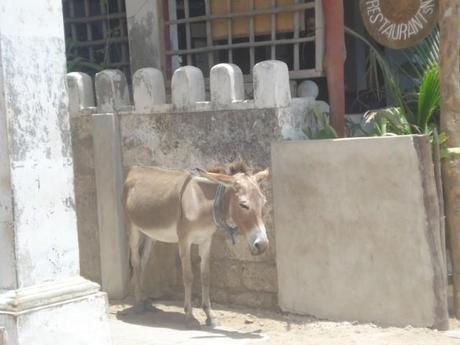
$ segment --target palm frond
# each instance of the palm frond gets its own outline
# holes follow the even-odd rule
[[[403,106],[404,102],[399,85],[392,68],[382,53],[369,41],[363,36],[348,27],[345,27],[345,32],[350,35],[356,38],[367,46],[369,50],[369,66],[368,70],[371,82],[375,83],[374,87],[378,88],[379,83],[379,71],[381,72],[385,90],[387,90],[396,102],[398,106]]]
[[[422,79],[425,72],[428,68],[438,63],[439,59],[439,30],[437,27],[432,33],[419,43],[412,47],[406,49],[402,51],[405,58],[410,66],[410,70],[414,72],[413,78],[419,81]]]
[[[440,93],[439,70],[439,65],[434,65],[428,69],[424,75],[420,86],[418,98],[417,117],[417,125],[422,128],[424,133],[428,129],[428,125],[432,118],[435,113],[439,110],[440,104]]]
[[[439,111],[440,93],[438,60],[439,62],[439,30],[435,29],[428,37],[418,44],[401,52],[405,60],[399,64],[393,63],[385,56],[367,39],[349,28],[345,28],[346,33],[356,38],[368,47],[368,63],[367,76],[372,88],[378,88],[384,85],[384,93],[395,101],[397,107],[368,111],[365,115],[365,121],[374,123],[374,134],[378,135],[422,133],[431,134],[436,123],[433,119]],[[400,88],[399,81],[402,75],[410,83],[405,85],[408,90],[403,92]]]

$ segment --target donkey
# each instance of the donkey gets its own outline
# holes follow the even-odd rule
[[[209,290],[210,253],[212,236],[219,227],[232,238],[238,232],[246,237],[251,255],[259,255],[266,251],[269,245],[265,227],[262,217],[262,212],[266,199],[259,186],[260,182],[269,176],[268,168],[255,174],[250,174],[246,165],[242,163],[230,165],[230,173],[225,173],[220,169],[206,171],[198,170],[198,176],[187,171],[169,170],[156,167],[133,166],[129,170],[124,184],[123,203],[126,215],[129,234],[130,259],[136,304],[136,310],[144,310],[148,305],[142,284],[142,275],[152,247],[156,241],[178,243],[184,286],[184,301],[185,321],[188,328],[200,327],[193,314],[191,294],[193,277],[191,263],[191,244],[198,244],[199,248],[202,292],[202,307],[206,315],[206,325],[215,326],[217,322],[211,310]],[[237,226],[231,228],[229,222]]]

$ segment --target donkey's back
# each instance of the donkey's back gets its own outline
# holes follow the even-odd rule
[[[133,166],[128,173],[124,185],[124,204],[126,215],[131,223],[145,232],[149,232],[149,235],[154,237],[155,231],[173,230],[177,224],[180,217],[181,207],[181,191],[185,183],[189,176],[187,172],[163,169],[155,167],[151,167]]]

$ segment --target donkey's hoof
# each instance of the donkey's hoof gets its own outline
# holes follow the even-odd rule
[[[201,329],[201,326],[198,320],[194,318],[187,318],[185,324],[185,325],[188,330],[197,330]]]
[[[219,321],[218,323],[217,319],[213,318],[207,318],[206,321],[206,325],[212,328],[214,328],[218,326],[219,326]]]
[[[147,301],[145,302],[144,303],[144,311],[153,312],[155,313],[159,311],[159,309],[153,305],[151,301]]]
[[[140,304],[135,305],[131,308],[131,312],[134,314],[141,314],[145,312],[146,311],[146,307],[144,303],[140,303]]]

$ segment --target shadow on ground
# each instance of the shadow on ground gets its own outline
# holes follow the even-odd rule
[[[141,313],[137,312],[132,306],[119,311],[115,314],[117,319],[124,322],[144,326],[155,328],[167,328],[182,331],[189,331],[184,323],[184,314],[180,312],[165,310],[164,311],[161,306]],[[219,326],[219,327],[214,328],[201,324],[200,330],[211,334],[212,335],[194,336],[193,339],[204,339],[228,337],[234,339],[240,339],[255,340],[264,338],[260,329],[248,332],[228,329]],[[176,303],[167,303],[171,306],[178,306]],[[165,305],[164,300],[161,305]]]

